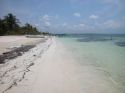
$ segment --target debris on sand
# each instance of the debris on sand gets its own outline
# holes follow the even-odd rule
[[[17,57],[17,56],[21,56],[24,52],[26,52],[30,49],[36,46],[34,45],[24,45],[26,46],[22,45],[21,47],[15,49],[8,52],[6,52],[1,55],[0,56],[0,64],[6,63],[5,62],[5,60],[13,59]]]

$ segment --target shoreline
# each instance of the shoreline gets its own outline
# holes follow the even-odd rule
[[[0,64],[0,93],[4,93],[8,91],[6,90],[10,90],[13,86],[17,86],[19,82],[20,82],[25,79],[25,75],[31,70],[29,68],[35,64],[36,64],[35,61],[36,60],[40,57],[41,57],[44,52],[48,49],[50,44],[51,44],[51,37],[45,37],[47,38],[43,38],[43,39],[36,43],[35,47],[34,47],[30,49],[28,49],[28,51],[23,53],[22,56],[19,56],[13,59],[9,60],[7,60],[4,64]]]
[[[5,93],[106,93],[123,93],[122,91],[120,92],[117,86],[113,85],[112,81],[107,77],[107,73],[102,70],[98,70],[98,67],[94,67],[91,65],[81,65],[79,64],[77,59],[72,55],[72,53],[67,46],[61,42],[58,38],[52,37],[53,38],[49,38],[46,42],[38,44],[38,45],[29,51],[25,53],[21,56],[6,63],[5,64],[1,70],[1,66],[0,68],[0,73],[3,77],[0,78],[0,92]]]

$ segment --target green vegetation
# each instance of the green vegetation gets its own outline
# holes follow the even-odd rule
[[[19,19],[15,18],[17,17],[10,13],[7,15],[3,17],[5,18],[1,19],[0,17],[0,35],[33,35],[42,34],[47,35],[50,33],[44,32],[39,32],[37,28],[32,26],[31,24],[27,23],[23,26],[20,26],[20,24]]]

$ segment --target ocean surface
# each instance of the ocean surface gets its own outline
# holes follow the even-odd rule
[[[77,60],[77,63],[81,65],[82,66],[86,66],[92,68],[90,67],[96,68],[92,70],[98,70],[97,72],[99,80],[101,78],[111,82],[112,83],[111,87],[113,85],[117,88],[119,89],[118,93],[125,93],[125,35],[115,35],[97,34],[84,34],[80,35],[80,34],[78,35],[69,35],[61,37],[59,37],[60,41],[67,46],[70,51],[74,56]],[[105,78],[102,77],[104,76]],[[83,80],[84,82],[84,79]]]

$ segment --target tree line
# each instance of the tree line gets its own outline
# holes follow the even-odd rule
[[[36,27],[31,25],[32,24],[27,23],[23,26],[20,26],[20,22],[19,19],[15,18],[17,17],[15,16],[11,13],[7,14],[6,17],[5,15],[3,19],[0,18],[0,35],[30,35],[45,34],[49,34],[46,32],[39,32],[37,28]]]

